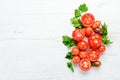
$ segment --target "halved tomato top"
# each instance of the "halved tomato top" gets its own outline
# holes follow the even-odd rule
[[[100,52],[97,50],[90,49],[87,54],[87,57],[90,61],[95,62],[93,61],[98,61],[100,57]]]
[[[88,43],[84,40],[83,40],[79,42],[78,43],[77,45],[80,50],[84,51],[88,49]]]
[[[84,29],[76,29],[72,32],[72,36],[74,40],[79,41],[83,40],[84,36],[85,38],[85,33]]]
[[[82,25],[85,27],[92,27],[95,21],[95,20],[94,16],[90,13],[85,13],[87,14],[84,14],[81,18]]]
[[[91,62],[86,58],[87,59],[82,59],[80,62],[79,67],[82,69],[80,70],[87,71],[91,69]]]
[[[88,42],[90,46],[94,49],[98,48],[102,43],[102,37],[98,34],[93,34],[88,38]]]

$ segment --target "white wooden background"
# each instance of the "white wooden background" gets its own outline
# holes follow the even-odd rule
[[[120,80],[120,52],[119,54],[120,46],[120,0],[0,0],[0,80]],[[106,22],[109,26],[109,36],[114,43],[110,46],[107,47],[107,51],[103,54],[100,60],[101,60],[103,64],[100,68],[93,68],[88,72],[82,72],[77,65],[76,67],[75,65],[75,72],[73,73],[67,68],[66,64],[65,55],[68,50],[62,43],[62,39],[61,36],[63,35],[67,35],[71,36],[71,31],[72,33],[73,28],[70,22],[70,18],[73,17],[73,13],[75,8],[77,8],[80,4],[85,2],[89,7],[89,12],[93,13],[98,20],[101,20]]]

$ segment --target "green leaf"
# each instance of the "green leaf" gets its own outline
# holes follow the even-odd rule
[[[66,58],[71,60],[73,57],[73,56],[71,52],[68,52],[65,57]]]
[[[74,72],[74,68],[73,67],[72,62],[67,62],[68,69],[69,67],[71,71]]]
[[[76,28],[81,28],[81,25],[78,23],[72,25]]]
[[[63,36],[62,39],[63,37],[63,41],[62,41],[64,45],[68,47],[69,48],[76,45],[77,43],[77,42],[68,36]]]
[[[112,44],[114,42],[110,41],[110,40],[106,35],[102,35],[102,42],[105,44]]]
[[[75,28],[82,28],[82,24],[79,19],[80,18],[73,17],[72,19],[71,17],[71,22]]]
[[[75,17],[74,17],[72,18],[71,19],[71,23],[74,24],[79,23],[79,19]]]
[[[75,10],[75,17],[77,17],[81,16],[81,14],[80,10],[76,9]]]
[[[103,35],[107,35],[108,34],[107,25],[105,22],[102,26],[103,32],[102,36]]]
[[[82,3],[79,7],[79,10],[82,12],[87,12],[88,10],[88,8],[85,3],[83,5]]]

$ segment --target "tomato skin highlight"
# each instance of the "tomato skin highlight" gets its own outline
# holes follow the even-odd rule
[[[79,41],[83,40],[85,36],[85,32],[84,29],[75,29],[72,33],[72,35],[73,39],[79,42]]]
[[[72,55],[77,56],[78,55],[80,51],[78,47],[76,46],[72,48]]]
[[[98,39],[102,40],[102,38],[99,34],[95,33],[93,34],[88,38],[89,40],[97,38]]]
[[[88,42],[90,46],[94,49],[97,49],[102,43],[102,37],[98,34],[94,33],[96,34],[92,34],[88,39]]]
[[[88,43],[86,41],[82,40],[83,41],[80,41],[77,45],[80,50],[84,51],[88,49]]]
[[[101,46],[97,49],[101,52],[104,52],[106,49],[105,45],[99,45]]]
[[[79,57],[83,59],[87,57],[87,52],[84,51],[80,51],[79,53]]]
[[[90,13],[86,13],[82,16],[81,17],[81,21],[83,26],[86,27],[92,27],[95,21],[95,20],[94,16]]]
[[[82,59],[80,62],[79,66],[82,71],[89,71],[91,68],[91,62],[86,58],[87,59]]]
[[[96,28],[100,26],[101,25],[101,21],[95,21],[95,22],[92,27],[92,28]]]
[[[92,62],[98,61],[100,57],[100,52],[96,49],[97,50],[90,49],[87,54],[87,58]]]
[[[74,56],[72,60],[74,64],[76,64],[80,63],[80,57],[78,56]]]
[[[90,36],[93,32],[93,29],[90,27],[86,28],[85,29],[85,34],[86,36]]]

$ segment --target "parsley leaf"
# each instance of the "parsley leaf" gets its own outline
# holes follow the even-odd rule
[[[102,26],[103,32],[102,36],[103,35],[107,35],[108,33],[107,26],[105,22]]]
[[[62,41],[64,45],[68,47],[69,48],[76,45],[77,43],[77,42],[68,36],[63,36],[62,39],[63,37],[63,41]]]
[[[88,8],[85,3],[83,5],[82,3],[79,7],[79,10],[82,12],[87,12],[88,10]]]
[[[80,18],[73,17],[71,20],[71,22],[75,28],[82,28],[82,24],[79,19]]]
[[[70,52],[68,52],[65,57],[65,58],[70,59],[74,58],[73,57],[72,53]]]
[[[110,40],[106,35],[102,35],[102,42],[105,44],[112,44],[114,42],[110,41]]]
[[[75,10],[75,17],[77,17],[81,16],[81,14],[80,10],[76,9]]]
[[[74,72],[74,68],[73,67],[72,62],[67,62],[68,69],[69,67],[71,71]]]

